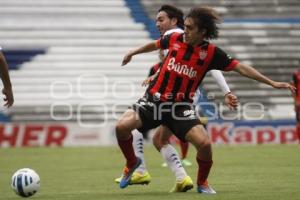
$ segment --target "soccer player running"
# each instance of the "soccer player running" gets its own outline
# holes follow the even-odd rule
[[[182,152],[181,163],[178,154],[175,148],[171,146],[168,142],[168,140],[171,135],[169,130],[165,127],[160,127],[153,138],[154,140],[153,142],[156,148],[162,155],[165,161],[166,166],[169,166],[171,170],[174,174],[176,178],[176,182],[174,187],[172,188],[170,192],[184,192],[193,187],[193,183],[191,179],[187,174],[183,166],[191,165],[188,160],[183,160],[186,156],[188,148],[188,142],[181,141],[180,144]],[[183,23],[184,25],[183,13],[181,10],[171,5],[162,5],[158,12],[156,19],[156,25],[162,36],[166,36],[174,32],[179,33],[183,33]],[[133,137],[133,146],[135,153],[142,161],[140,166],[136,169],[131,178],[130,184],[147,184],[151,181],[151,177],[147,170],[143,150],[143,134],[136,130],[132,131]],[[231,105],[237,102],[237,98],[232,94],[231,94],[228,86],[222,74],[219,70],[212,70],[212,74],[221,88],[224,93],[225,99]],[[164,59],[168,53],[168,49],[160,52],[161,62],[156,64],[151,68],[149,76],[150,78],[147,83],[149,83],[152,75],[153,75],[159,71],[161,66]],[[119,183],[122,177],[115,179],[115,182]]]
[[[3,85],[2,94],[3,92],[4,97],[3,99],[5,102],[4,106],[9,108],[10,107],[12,106],[14,102],[14,98],[13,94],[12,87],[8,70],[8,66],[4,55],[2,52],[2,49],[0,45],[0,68],[1,78]]]
[[[145,131],[156,127],[162,124],[169,128],[176,137],[183,141],[189,141],[194,145],[197,151],[196,159],[198,164],[197,189],[199,193],[213,194],[217,193],[209,186],[207,179],[213,163],[211,143],[206,131],[196,115],[192,105],[192,99],[195,92],[205,75],[209,70],[216,69],[226,71],[234,70],[242,75],[277,88],[289,89],[294,93],[296,88],[289,83],[273,81],[260,73],[251,66],[243,64],[227,55],[223,50],[208,42],[208,40],[218,38],[218,29],[217,25],[219,18],[216,12],[212,8],[206,7],[196,7],[191,10],[186,17],[184,23],[184,34],[174,33],[161,39],[149,43],[143,46],[129,52],[123,59],[122,65],[126,65],[134,55],[149,52],[160,49],[168,49],[169,53],[158,75],[155,79],[148,87],[145,96],[134,105],[132,109],[128,109],[118,121],[116,125],[116,135],[119,146],[126,160],[126,164],[124,169],[120,187],[124,188],[128,186],[133,172],[139,166],[141,162],[140,158],[136,157],[132,145],[132,136],[131,131],[137,129],[141,131]]]

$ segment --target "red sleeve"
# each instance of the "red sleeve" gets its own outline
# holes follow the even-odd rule
[[[148,77],[153,75],[161,68],[162,64],[162,62],[160,62],[158,63],[151,67],[151,68],[149,72]]]
[[[158,49],[159,48],[160,50],[161,46],[161,39],[159,39],[156,41],[156,45]]]
[[[175,32],[169,35],[164,36],[158,40],[156,42],[156,46],[160,49],[168,49],[170,45],[170,43],[173,43],[180,35],[181,34]]]
[[[236,66],[241,62],[237,61],[239,60],[233,59],[229,65],[223,70],[226,71],[230,71],[234,70]]]

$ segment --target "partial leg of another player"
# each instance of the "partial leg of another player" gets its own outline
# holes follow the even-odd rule
[[[175,176],[176,180],[174,187],[169,191],[172,192],[185,192],[193,188],[193,182],[191,178],[187,174],[181,162],[177,152],[175,148],[167,142],[172,134],[170,130],[165,126],[160,126],[157,130],[153,138],[153,143],[156,148],[161,154],[167,164]]]
[[[180,140],[179,142],[181,151],[181,161],[184,166],[191,166],[192,164],[187,158],[188,151],[189,145],[189,143],[188,142],[184,142]]]
[[[144,156],[144,143],[143,134],[141,133],[137,130],[133,130],[132,132],[133,138],[133,142],[132,144],[134,149],[135,155],[141,159],[141,161],[142,161],[140,165],[135,171],[132,175],[130,182],[131,185],[136,184],[142,184],[140,185],[149,184],[151,181],[151,177],[146,167],[146,164]],[[120,183],[122,176],[120,177],[115,179],[116,184],[117,183]]]

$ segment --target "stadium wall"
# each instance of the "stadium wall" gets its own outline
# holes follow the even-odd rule
[[[125,0],[126,4],[130,10],[131,15],[135,22],[139,22],[144,24],[152,39],[156,39],[160,37],[159,33],[156,28],[156,22],[150,18],[146,12],[145,12],[144,8],[141,3],[140,0]]]
[[[9,124],[0,124],[0,147],[61,147],[84,146],[99,146],[116,145],[117,143],[115,137],[114,124],[105,124],[105,125],[85,127],[81,126],[77,123],[27,123],[21,124],[9,123]],[[273,144],[296,144],[298,141],[295,126],[296,122],[291,120],[282,120],[278,121],[213,121],[208,124],[207,129],[214,145],[250,145]]]

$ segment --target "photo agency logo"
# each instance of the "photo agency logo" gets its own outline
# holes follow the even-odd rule
[[[102,127],[106,125],[108,121],[117,120],[122,112],[127,108],[130,103],[134,103],[137,98],[141,96],[140,90],[135,82],[131,80],[113,80],[102,74],[83,74],[72,80],[58,80],[51,82],[50,87],[51,106],[50,107],[50,118],[54,121],[76,122],[83,127]]]
[[[145,88],[141,87],[138,80],[113,80],[102,74],[84,74],[72,80],[59,80],[53,81],[50,85],[51,106],[50,107],[50,116],[52,121],[75,122],[84,127],[101,127],[106,126],[108,122],[118,120],[125,110],[145,94]],[[263,104],[259,102],[249,102],[239,105],[236,110],[230,111],[224,103],[220,103],[200,101],[195,105],[183,102],[176,103],[168,102],[157,104],[146,101],[146,104],[155,107],[154,112],[154,118],[159,119],[167,113],[171,113],[172,117],[178,120],[183,120],[194,117],[197,118],[205,116],[209,120],[216,120],[220,119],[227,120],[238,120],[242,119],[249,120],[256,120],[263,119],[265,115],[265,108]],[[182,113],[176,112],[176,108],[184,106],[188,108]],[[160,95],[154,98],[155,102],[160,102]],[[170,98],[174,98],[171,93],[164,95]],[[192,93],[191,99],[194,95]]]

